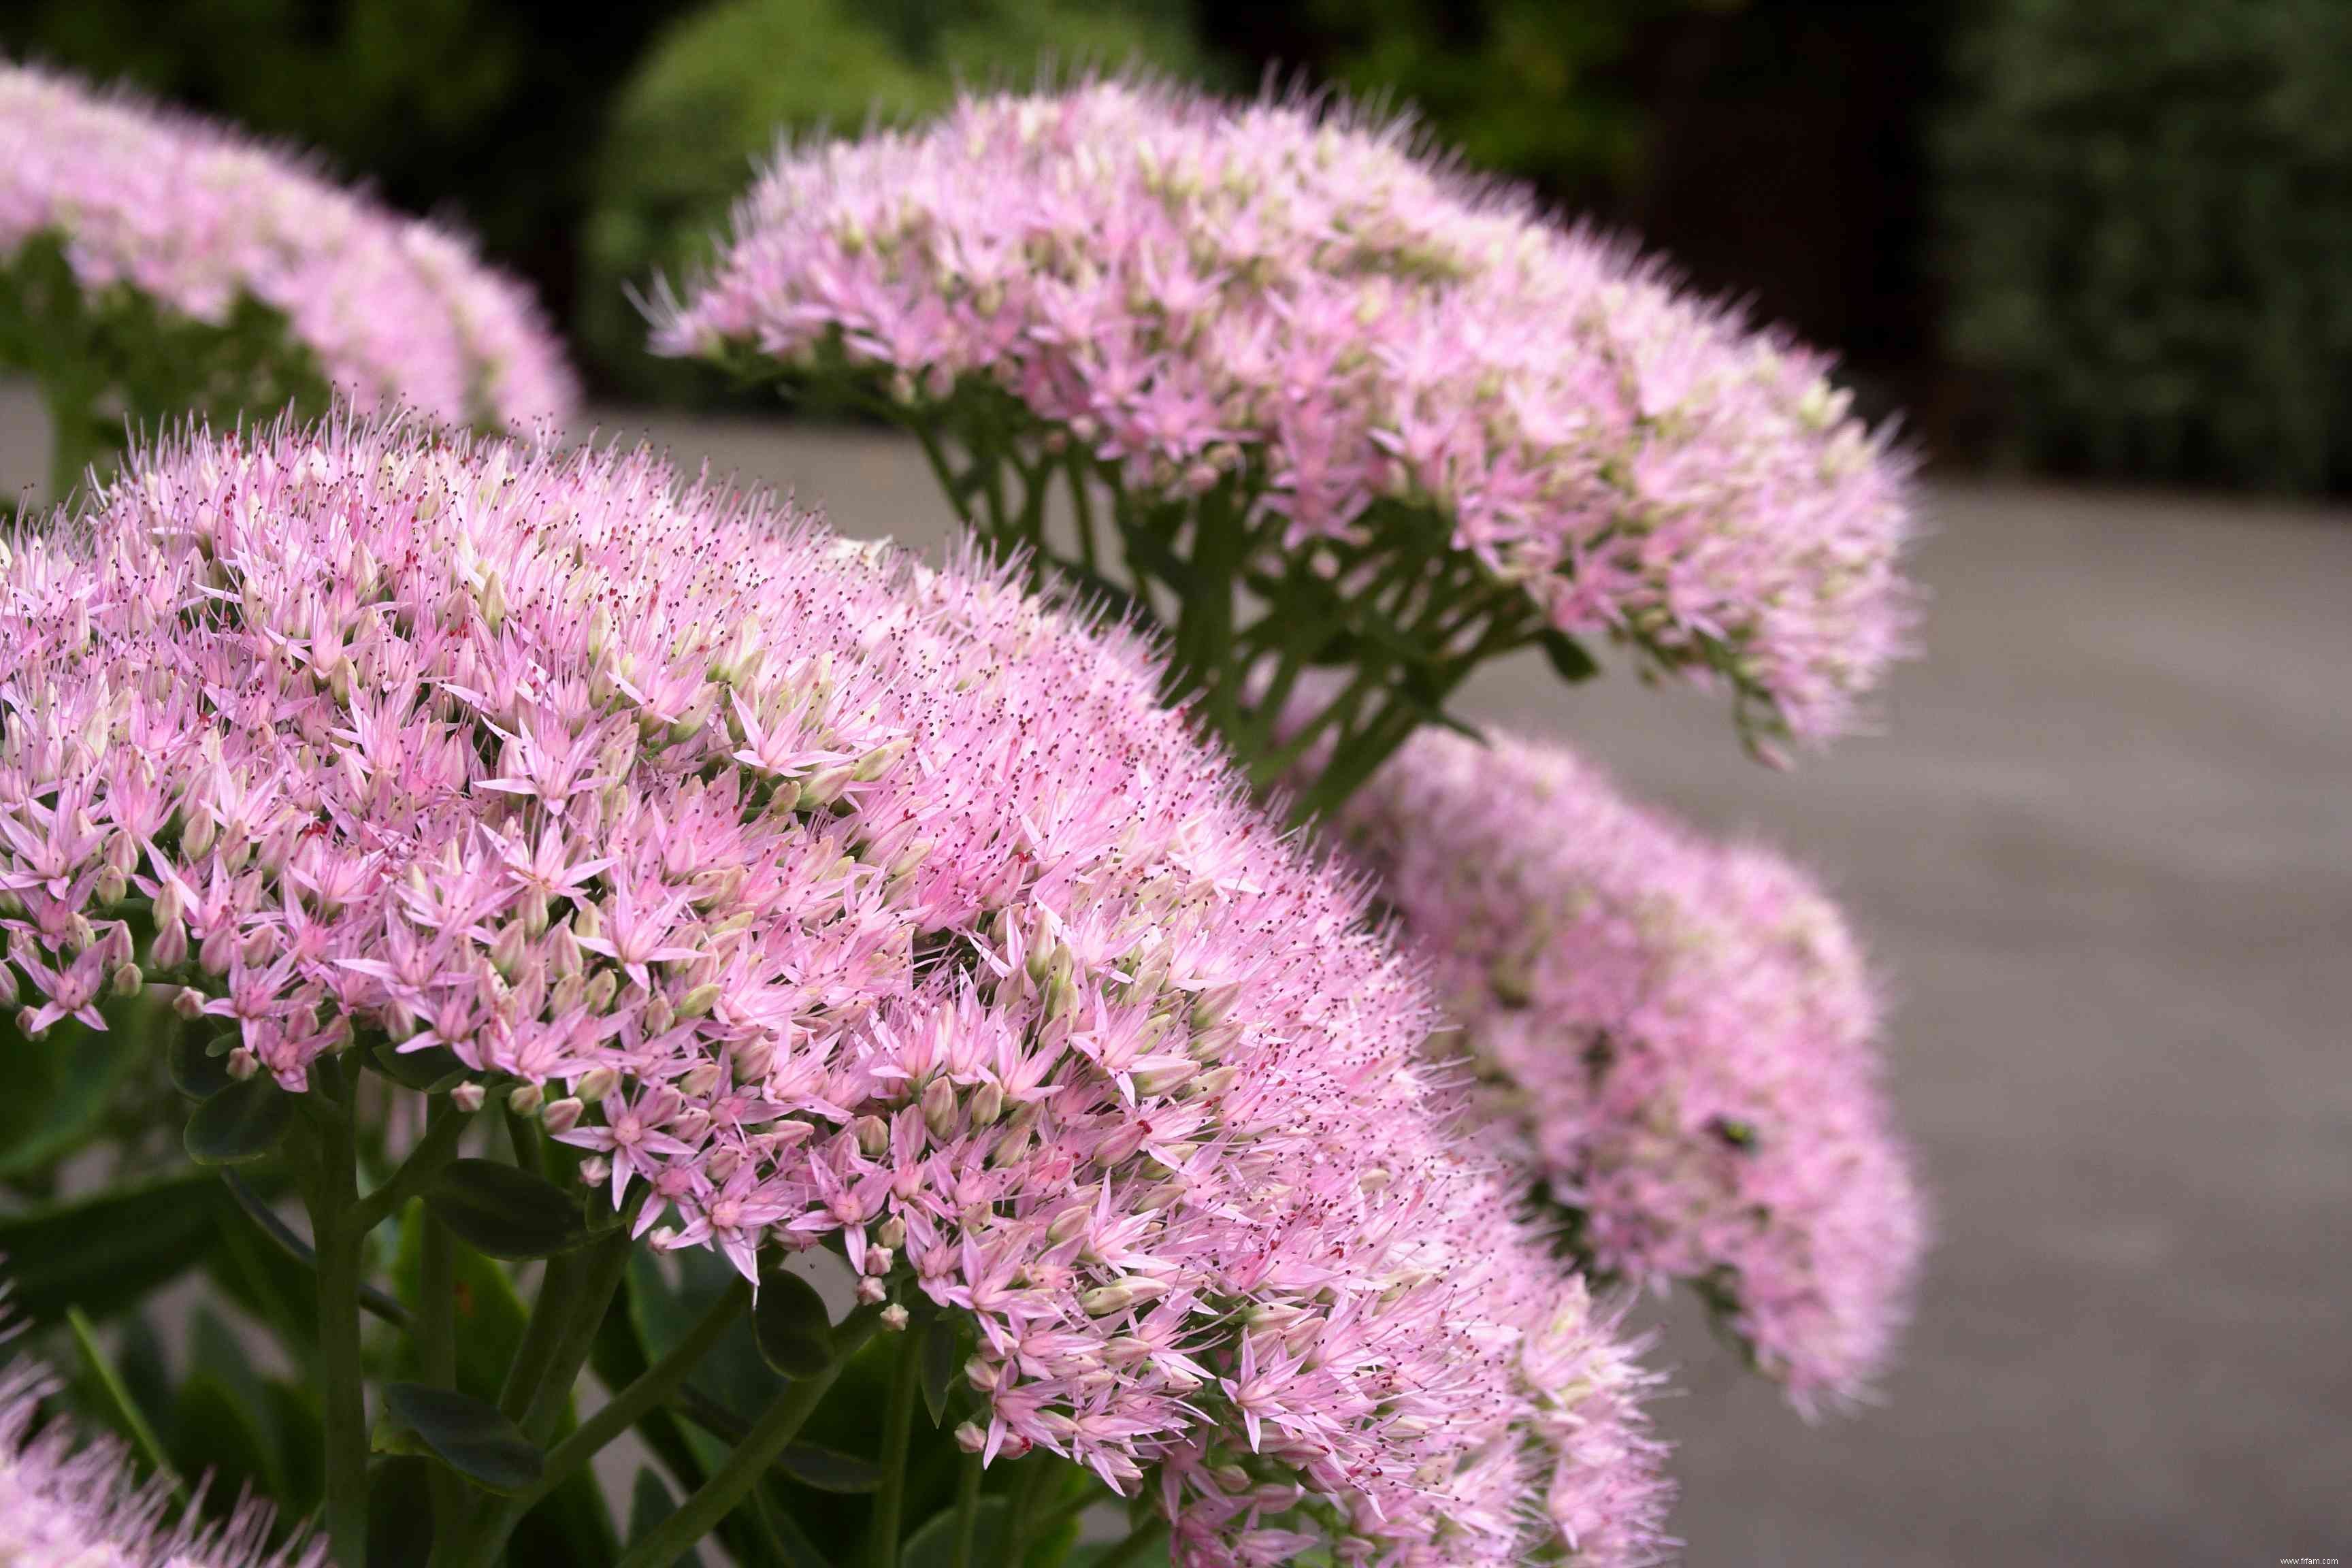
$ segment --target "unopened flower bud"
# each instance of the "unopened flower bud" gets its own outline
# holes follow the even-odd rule
[[[903,1305],[894,1303],[884,1308],[879,1316],[879,1323],[882,1331],[893,1332],[902,1331],[907,1328],[909,1319],[908,1310]]]
[[[546,1102],[541,1113],[541,1123],[551,1134],[560,1135],[570,1131],[579,1122],[584,1108],[582,1100],[567,1097]]]
[[[490,949],[491,962],[502,976],[511,981],[519,973],[528,951],[526,934],[520,922],[509,924],[500,930]]]
[[[720,1078],[722,1069],[717,1062],[705,1062],[690,1069],[680,1078],[677,1083],[678,1091],[689,1100],[703,1100],[714,1091]]]
[[[648,1035],[658,1036],[666,1034],[675,1022],[675,1011],[665,992],[656,992],[648,1000],[642,1014],[644,1027]]]
[[[114,996],[126,998],[138,995],[142,988],[143,975],[138,964],[125,963],[115,969],[112,975],[111,987]]]
[[[618,988],[618,975],[611,970],[601,970],[587,982],[583,997],[583,1005],[592,1013],[603,1014],[610,1010]]]
[[[258,1058],[250,1047],[240,1045],[230,1052],[226,1059],[226,1070],[231,1078],[240,1082],[249,1080],[257,1075],[260,1068]]]
[[[864,1261],[864,1272],[869,1275],[887,1275],[896,1260],[893,1250],[887,1247],[875,1246],[868,1247]]]
[[[867,1275],[859,1280],[856,1292],[856,1299],[862,1304],[874,1304],[882,1301],[887,1294],[887,1285],[882,1279]]]
[[[970,1108],[971,1120],[975,1127],[984,1127],[993,1124],[1002,1113],[1003,1100],[1003,1090],[992,1080],[982,1083],[971,1097]]]
[[[101,906],[110,906],[121,901],[128,893],[128,879],[121,872],[110,868],[102,871],[95,881],[93,891],[96,901]]]
[[[175,921],[160,926],[151,944],[151,960],[161,969],[176,969],[185,963],[188,952],[187,936],[184,926]]]
[[[976,1355],[968,1359],[964,1368],[966,1379],[972,1388],[982,1393],[990,1393],[995,1389],[1002,1375],[998,1363]]]
[[[934,1137],[944,1141],[953,1134],[959,1109],[958,1098],[952,1084],[944,1076],[933,1078],[924,1089],[920,1103],[925,1123]]]
[[[612,1167],[609,1160],[600,1155],[592,1157],[583,1162],[578,1169],[578,1177],[583,1185],[595,1186],[602,1184],[610,1175]]]
[[[584,1073],[573,1087],[575,1095],[582,1102],[600,1102],[614,1093],[619,1082],[619,1075],[613,1068],[599,1066]]]
[[[885,1220],[877,1229],[877,1238],[884,1248],[895,1249],[903,1246],[907,1234],[907,1227],[902,1218],[894,1215]]]
[[[184,854],[191,858],[201,858],[208,853],[217,834],[217,824],[208,810],[198,809],[192,812],[182,831],[180,847]]]
[[[202,1016],[205,998],[203,993],[193,987],[184,986],[178,989],[172,999],[172,1007],[176,1016],[184,1020],[192,1020]]]
[[[517,1114],[529,1115],[539,1110],[545,1100],[545,1091],[540,1085],[523,1082],[509,1091],[507,1100],[507,1108]]]
[[[480,1083],[469,1081],[455,1085],[448,1093],[452,1105],[461,1112],[471,1114],[480,1110],[486,1100],[486,1089]]]
[[[857,1118],[850,1123],[850,1130],[861,1149],[868,1158],[880,1158],[888,1152],[890,1145],[890,1133],[888,1122],[877,1115],[867,1115]]]
[[[1098,1287],[1089,1289],[1080,1297],[1080,1305],[1089,1315],[1098,1317],[1123,1311],[1134,1302],[1135,1298],[1128,1286],[1123,1283]]]
[[[956,1444],[962,1452],[969,1454],[980,1454],[986,1447],[986,1434],[981,1426],[969,1420],[959,1425],[953,1434]]]
[[[694,986],[678,1002],[676,1011],[679,1018],[689,1020],[699,1018],[709,1013],[722,994],[721,987],[713,982]]]

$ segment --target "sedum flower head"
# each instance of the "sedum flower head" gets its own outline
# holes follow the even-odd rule
[[[1695,1281],[1801,1408],[1861,1398],[1886,1363],[1906,1317],[1927,1232],[1923,1204],[1881,1085],[1876,997],[1841,916],[1806,876],[1761,847],[1721,847],[1622,799],[1594,772],[1565,752],[1505,738],[1489,747],[1433,731],[1415,737],[1350,806],[1344,826],[1430,961],[1475,1070],[1475,1121],[1505,1129],[1556,1200],[1576,1215],[1575,1242],[1603,1272],[1643,1281]]]
[[[18,541],[0,584],[0,645],[17,650],[0,687],[0,907],[27,1027],[104,1024],[102,991],[163,979],[222,1028],[232,1068],[299,1090],[324,1053],[443,1047],[489,1086],[518,1080],[656,1246],[712,1247],[754,1277],[761,1250],[832,1245],[859,1271],[866,1300],[918,1292],[977,1321],[975,1446],[990,1457],[1046,1447],[1137,1492],[1154,1478],[1199,1562],[1265,1560],[1277,1542],[1331,1540],[1410,1562],[1503,1562],[1571,1531],[1584,1561],[1637,1561],[1663,1497],[1633,1405],[1643,1381],[1577,1290],[1517,1227],[1497,1171],[1445,1142],[1418,1059],[1431,1015],[1415,976],[1365,922],[1362,892],[1281,837],[1155,695],[1156,670],[1132,638],[1069,623],[989,569],[935,570],[675,476],[645,452],[553,455],[366,424],[177,442],[134,462],[79,523]],[[141,952],[123,921],[143,898],[155,935]]]
[[[162,1486],[139,1483],[121,1447],[111,1442],[85,1443],[62,1417],[44,1420],[42,1404],[58,1386],[46,1368],[22,1358],[0,1367],[0,1563],[9,1568],[324,1568],[324,1543],[294,1542],[278,1550],[270,1549],[273,1513],[257,1501],[238,1507],[226,1521],[207,1525],[193,1505],[175,1512]]]
[[[577,394],[559,345],[524,288],[484,266],[467,240],[391,211],[327,180],[306,160],[118,91],[96,91],[70,78],[0,60],[0,271],[22,259],[27,246],[45,237],[58,242],[88,310],[100,312],[125,295],[142,297],[171,317],[226,328],[247,301],[277,313],[290,342],[279,346],[362,411],[404,405],[445,422],[525,431],[561,422],[572,412]],[[227,388],[229,412],[242,389]]]
[[[1895,559],[1908,523],[1907,465],[1854,416],[1821,356],[1675,289],[1657,266],[1419,153],[1407,129],[1296,101],[1230,104],[1133,81],[1100,81],[1048,96],[971,96],[929,129],[784,149],[740,208],[715,271],[658,323],[657,350],[851,371],[923,405],[998,387],[1049,427],[1122,467],[1127,488],[1195,492],[1244,471],[1289,527],[1269,533],[1295,551],[1388,532],[1410,553],[1433,510],[1452,548],[1526,593],[1558,630],[1622,635],[1664,665],[1727,677],[1761,728],[1834,733],[1903,644],[1911,609]]]

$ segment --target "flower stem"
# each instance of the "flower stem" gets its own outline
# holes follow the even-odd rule
[[[450,1162],[471,1119],[439,1096],[431,1104],[426,1132],[420,1138],[391,1177],[357,1202],[348,1220],[362,1236],[388,1217],[421,1191]]]
[[[1026,1468],[1017,1486],[1006,1521],[998,1568],[1019,1568],[1025,1559],[1031,1533],[1029,1527],[1041,1500],[1039,1496],[1052,1468],[1041,1456]]]
[[[878,1311],[863,1308],[834,1330],[834,1358],[815,1375],[791,1383],[776,1398],[721,1468],[673,1514],[629,1548],[614,1568],[665,1568],[710,1532],[759,1481],[784,1447],[789,1445],[849,1361],[878,1327]]]
[[[318,1256],[317,1294],[320,1388],[323,1420],[323,1528],[333,1560],[354,1564],[365,1561],[369,1439],[360,1337],[360,1275],[367,1226],[354,1223],[360,1205],[349,1105],[340,1097],[337,1065],[330,1057],[312,1065],[313,1092],[301,1097],[312,1136],[304,1194]]]
[[[625,1224],[583,1250],[583,1266],[570,1310],[562,1320],[562,1330],[518,1424],[534,1444],[544,1444],[561,1422],[576,1380],[593,1348],[595,1335],[626,1271],[633,1242]]]
[[[979,1453],[967,1453],[962,1458],[959,1477],[953,1568],[972,1568],[983,1466]]]
[[[1162,1538],[1167,1531],[1167,1521],[1155,1516],[1134,1529],[1124,1538],[1094,1560],[1088,1568],[1125,1568]]]
[[[907,1458],[911,1431],[914,1398],[920,1373],[921,1334],[903,1330],[898,1335],[902,1342],[894,1369],[880,1455],[882,1480],[875,1500],[867,1556],[871,1568],[897,1568],[898,1539],[907,1480]]]
[[[453,1235],[427,1205],[420,1216],[420,1264],[418,1308],[415,1316],[416,1353],[423,1382],[436,1387],[456,1387],[455,1300],[455,1244]],[[456,1526],[465,1504],[457,1474],[438,1465],[431,1467],[429,1487],[436,1530],[446,1531]],[[446,1098],[434,1100],[428,1110],[428,1133],[446,1121],[459,1119]]]
[[[751,1299],[749,1284],[739,1280],[725,1291],[676,1347],[614,1396],[548,1454],[541,1480],[528,1491],[504,1501],[488,1539],[500,1543],[521,1517],[645,1415],[663,1404],[704,1359],[748,1306]]]

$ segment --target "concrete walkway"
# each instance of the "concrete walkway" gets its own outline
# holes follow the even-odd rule
[[[2352,516],[2212,501],[1972,488],[1937,489],[1916,570],[1935,593],[1924,658],[1894,679],[1882,730],[1778,776],[1743,762],[1719,702],[1614,679],[1565,691],[1533,660],[1489,670],[1467,704],[1482,719],[1572,738],[1637,792],[1722,832],[1756,828],[1819,868],[1840,892],[1892,983],[1898,1098],[1937,1195],[1942,1235],[1906,1358],[1879,1410],[1809,1428],[1731,1363],[1685,1310],[1663,1313],[1680,1395],[1660,1409],[1686,1499],[1677,1518],[1695,1565],[2253,1564],[2352,1554]],[[884,437],[625,415],[605,428],[822,501],[844,531],[935,543],[949,521],[917,454]],[[38,439],[22,398],[0,401],[0,485],[38,477]]]

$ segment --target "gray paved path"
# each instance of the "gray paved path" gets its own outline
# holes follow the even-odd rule
[[[2352,1556],[2352,515],[2126,496],[1952,487],[1935,490],[1917,570],[1935,594],[1925,657],[1892,682],[1880,735],[1847,742],[1784,776],[1743,763],[1719,703],[1614,679],[1564,692],[1534,663],[1502,666],[1476,683],[1468,706],[1481,718],[1571,737],[1641,793],[1720,831],[1756,827],[1824,871],[1893,979],[1897,1095],[1937,1194],[1942,1232],[1918,1323],[1883,1409],[1808,1428],[1727,1363],[1686,1314],[1670,1310],[1665,1351],[1684,1394],[1661,1409],[1687,1499],[1678,1518],[1693,1564],[2268,1564],[2300,1554]],[[844,531],[936,542],[948,522],[918,456],[890,438],[661,417],[649,430],[680,457],[823,499]],[[19,398],[0,402],[0,480],[12,489],[39,470]],[[613,416],[608,433],[645,434],[646,416]]]

